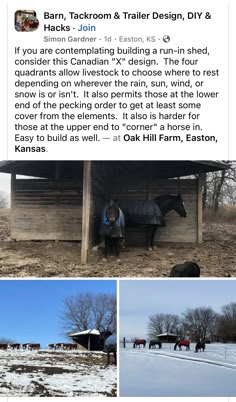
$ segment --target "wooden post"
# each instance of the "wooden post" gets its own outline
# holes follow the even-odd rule
[[[13,211],[15,207],[15,195],[16,189],[15,191],[16,179],[16,174],[12,173],[14,174],[11,174],[11,186],[10,203],[11,203],[10,208],[11,206],[10,213],[10,236],[12,240],[16,240],[17,239],[13,239],[12,235],[13,235],[12,227],[13,227],[14,214]]]
[[[11,208],[14,208],[15,204],[15,188],[16,174],[11,174],[11,199],[10,197],[11,201]]]
[[[86,264],[87,262],[88,253],[89,245],[90,213],[91,199],[91,161],[84,161],[83,174],[83,196],[82,219],[82,234],[81,257],[81,264]]]
[[[202,178],[203,178],[201,173],[199,173],[198,176],[198,184],[197,189],[198,193],[197,212],[197,241],[198,243],[202,243],[202,221],[203,217],[202,210]]]
[[[57,182],[60,178],[60,163],[61,162],[57,161],[55,163],[55,179]]]
[[[90,333],[89,335],[88,333],[88,351],[90,351],[91,347]]]

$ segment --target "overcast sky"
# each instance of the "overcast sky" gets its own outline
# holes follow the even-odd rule
[[[193,308],[202,306],[211,307],[217,312],[221,312],[222,306],[231,302],[236,302],[236,280],[227,279],[215,280],[162,280],[120,280],[120,338],[147,337],[148,316],[159,313],[168,313],[180,315],[188,308]]]
[[[40,343],[42,347],[46,347],[48,343],[55,343],[64,341],[69,342],[60,334],[63,332],[60,317],[64,309],[64,299],[69,296],[75,295],[80,292],[90,292],[94,294],[101,293],[116,294],[116,281],[112,280],[50,280],[0,280],[0,293],[1,297],[0,310],[1,323],[0,326],[0,337],[10,338],[20,343],[28,343],[26,342]]]
[[[10,191],[10,180],[11,176],[10,174],[0,173],[0,191],[5,191],[3,192],[9,193]]]

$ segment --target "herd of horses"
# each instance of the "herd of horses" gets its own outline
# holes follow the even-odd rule
[[[102,214],[102,219],[100,227],[100,234],[104,240],[105,248],[104,257],[106,258],[110,255],[115,255],[119,257],[121,239],[124,239],[125,235],[125,227],[131,227],[138,226],[147,228],[147,248],[152,251],[155,247],[154,241],[156,232],[158,227],[165,226],[165,217],[167,213],[173,210],[181,217],[186,217],[187,213],[185,207],[182,197],[179,193],[178,195],[164,195],[156,197],[151,200],[123,200],[118,203],[113,200],[110,200],[105,207]]]
[[[3,344],[0,344],[0,350],[21,350],[19,349],[26,350],[39,350],[41,347],[42,346],[38,343],[22,343],[24,344],[16,343],[9,344],[5,343],[1,343]],[[51,350],[60,350],[58,349],[65,350],[74,350],[77,348],[77,344],[69,343],[56,343],[54,344],[48,344],[48,348]]]
[[[117,340],[116,335],[111,335],[106,338],[104,345],[103,352],[106,353],[107,357],[107,364],[109,365],[111,362],[111,355],[113,355],[113,361],[116,366],[117,362]],[[21,350],[19,349],[32,351],[35,350],[39,350],[41,346],[40,345],[39,343],[26,343],[22,344],[18,343],[14,343],[10,344],[6,343],[0,343],[0,350]],[[49,343],[48,346],[49,350],[62,350],[66,351],[71,350],[76,350],[77,348],[77,344],[75,343]]]
[[[38,343],[22,343],[24,344],[16,343],[9,344],[5,343],[2,343],[4,344],[0,344],[0,350],[21,350],[19,349],[26,350],[39,350],[41,347],[42,346]],[[73,343],[56,343],[52,344],[52,343],[47,345],[50,350],[76,350],[77,348],[77,344]]]
[[[1,344],[0,345],[0,350],[21,350],[19,349],[28,350],[39,350],[40,348],[40,344],[38,343],[26,343],[22,344],[18,343],[6,344],[8,343],[3,343]]]
[[[188,340],[183,339],[177,341],[174,346],[174,350],[177,350],[177,346],[179,350],[182,350],[183,345],[189,352],[190,348],[190,341]],[[162,347],[162,342],[158,340],[150,340],[149,345],[149,349],[153,348],[157,346],[160,350]],[[144,339],[135,339],[134,343],[133,344],[133,348],[139,347],[142,345],[144,348],[146,345],[146,340]],[[198,341],[195,346],[195,352],[201,351],[205,351],[205,347],[206,347],[205,343],[202,341]]]
[[[77,348],[77,344],[75,343],[50,343],[52,344],[48,344],[48,348],[51,350],[76,350]]]

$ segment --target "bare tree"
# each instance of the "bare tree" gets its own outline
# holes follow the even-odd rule
[[[65,309],[62,315],[62,320],[64,323],[64,328],[69,331],[80,331],[87,330],[90,326],[91,319],[92,297],[91,293],[80,293],[75,296],[70,296],[64,300]]]
[[[148,335],[151,337],[155,337],[160,334],[166,332],[172,332],[179,333],[180,329],[180,320],[178,316],[177,315],[169,314],[163,314],[158,314],[152,315],[149,317],[148,328]]]
[[[205,340],[205,339],[213,336],[212,333],[217,316],[211,307],[200,307],[193,309],[187,309],[183,314],[183,325],[186,332],[188,332],[191,338],[196,341]]]
[[[116,332],[116,296],[114,295],[100,293],[95,295],[89,292],[85,293],[80,293],[75,296],[70,296],[64,300],[64,310],[61,316],[62,323],[64,331],[68,334],[74,332],[78,332],[90,329],[96,329],[100,331],[107,331]]]
[[[116,297],[112,295],[113,296],[110,296],[106,294],[99,294],[95,296],[94,302],[92,305],[92,311],[94,319],[95,325],[94,327],[98,329],[100,331],[106,331],[112,328],[114,330],[111,332],[116,332]]]
[[[225,341],[236,341],[236,302],[232,302],[222,307],[222,314],[219,319],[218,322],[218,334],[219,338],[221,338]]]
[[[218,208],[225,203],[235,205],[236,201],[236,163],[232,161],[229,169],[215,172],[211,172],[203,176],[203,209],[206,205],[210,208],[217,212]]]

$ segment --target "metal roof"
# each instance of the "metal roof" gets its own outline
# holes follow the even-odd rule
[[[87,330],[71,334],[70,333],[70,337],[84,335],[89,335],[87,334],[96,335],[100,335],[100,332],[98,330],[94,329],[90,330]]]
[[[195,174],[228,169],[230,167],[229,163],[222,161],[188,161],[183,161],[94,161],[93,164],[94,169],[99,169],[99,174],[109,177],[125,175],[130,175],[136,177],[146,177],[147,174],[155,178],[169,178],[189,176]],[[83,161],[2,161],[0,164],[0,172],[35,177],[39,177],[47,179],[56,179],[54,178],[71,179],[82,178],[83,170]]]

